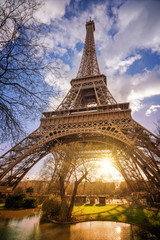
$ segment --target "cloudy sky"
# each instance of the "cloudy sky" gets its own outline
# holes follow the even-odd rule
[[[43,6],[35,13],[35,17],[44,27],[44,32],[39,40],[46,44],[51,49],[49,53],[53,60],[57,58],[61,64],[60,67],[61,77],[51,78],[50,72],[46,77],[46,82],[50,84],[54,89],[56,80],[57,85],[63,93],[62,95],[66,94],[70,88],[70,80],[76,77],[81,60],[84,44],[86,31],[85,26],[86,21],[89,21],[90,17],[95,21],[95,39],[98,61],[101,73],[106,75],[108,87],[117,102],[129,102],[132,109],[132,117],[147,129],[154,133],[156,132],[156,125],[159,118],[160,120],[160,1],[158,0],[72,0],[44,0]],[[56,99],[50,99],[50,109],[60,103],[61,99],[59,97]],[[30,131],[36,130],[40,123],[40,119],[37,120],[31,127]],[[34,167],[29,174],[37,173]]]
[[[135,120],[151,131],[155,133],[156,129],[156,124],[160,115],[160,1],[156,0],[142,0],[137,1],[131,0],[117,0],[113,1],[103,0],[46,0],[42,8],[37,12],[35,16],[48,30],[45,40],[46,44],[53,50],[52,54],[58,58],[61,62],[63,70],[67,71],[64,77],[51,79],[49,73],[45,80],[51,85],[56,81],[60,88],[65,93],[70,89],[70,80],[76,77],[82,54],[86,32],[85,27],[85,22],[92,18],[95,22],[96,29],[95,34],[96,49],[99,63],[100,71],[107,76],[109,89],[118,102],[129,102],[132,109],[132,115]],[[57,100],[50,99],[54,107],[57,103]]]
[[[63,70],[67,71],[66,75],[54,79],[50,77],[49,73],[45,80],[52,86],[56,81],[60,89],[66,94],[70,87],[70,80],[76,77],[82,55],[86,32],[85,28],[85,24],[91,17],[95,22],[96,30],[94,34],[99,65],[101,73],[107,76],[108,86],[111,92],[118,102],[129,102],[132,109],[132,114],[133,118],[149,130],[154,133],[156,132],[156,125],[159,118],[160,120],[160,1],[156,0],[114,0],[96,0],[46,0],[42,8],[36,13],[35,17],[44,25],[47,30],[47,34],[41,40],[54,51],[49,53],[59,58]],[[51,99],[51,105],[55,107],[60,101],[59,97],[58,99]],[[30,174],[35,173],[36,169],[32,169]]]

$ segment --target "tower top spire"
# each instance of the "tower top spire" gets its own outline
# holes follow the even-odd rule
[[[85,42],[82,59],[81,62],[77,76],[77,78],[79,78],[83,77],[99,75],[100,73],[100,72],[99,68],[96,54],[94,37],[95,25],[93,19],[92,21],[90,16],[90,20],[87,22],[86,23],[86,37]]]

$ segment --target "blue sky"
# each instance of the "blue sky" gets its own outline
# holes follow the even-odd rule
[[[45,80],[52,86],[55,81],[64,94],[70,89],[70,80],[76,77],[82,54],[85,37],[85,23],[91,17],[95,22],[96,29],[95,34],[96,49],[99,63],[100,71],[107,76],[109,89],[118,102],[129,102],[132,109],[132,115],[135,120],[151,131],[155,133],[156,129],[156,124],[160,115],[160,23],[160,1],[156,0],[148,0],[138,1],[130,0],[126,1],[122,0],[111,1],[103,0],[98,1],[94,0],[47,0],[41,9],[36,13],[35,17],[49,30],[45,38],[46,43],[52,50],[59,60],[61,65],[61,69],[65,70],[68,73],[60,78],[51,79],[49,72]],[[56,99],[50,99],[50,106],[48,109],[54,108],[62,100],[60,98]],[[44,41],[44,35],[42,35],[42,41]]]
[[[102,0],[98,1],[94,0],[45,0],[41,9],[36,12],[35,17],[40,23],[44,25],[45,30],[39,41],[45,43],[49,50],[47,54],[51,56],[56,56],[59,62],[61,77],[54,76],[54,80],[49,71],[46,77],[46,82],[54,88],[56,84],[62,92],[61,97],[51,98],[49,103],[48,110],[52,110],[59,104],[70,88],[70,80],[76,77],[80,63],[82,55],[86,32],[85,28],[85,24],[91,17],[95,22],[95,40],[99,66],[101,73],[106,75],[109,89],[118,102],[129,102],[132,109],[132,117],[147,129],[154,133],[156,132],[156,126],[158,119],[160,119],[160,0],[109,0]],[[29,121],[30,131],[34,130],[40,125],[40,120],[38,119],[31,125]],[[32,169],[30,174],[36,172],[36,166]]]

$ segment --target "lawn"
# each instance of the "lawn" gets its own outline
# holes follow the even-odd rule
[[[2,203],[0,205],[0,210],[3,209],[4,209],[4,205],[6,204]]]
[[[95,220],[108,221],[117,221],[129,223],[133,223],[141,226],[148,230],[156,232],[159,231],[160,227],[160,212],[158,211],[149,210],[141,208],[135,207],[130,207],[126,205],[108,205],[102,206],[104,205],[99,206],[95,205],[83,205],[79,206],[74,206],[73,215],[74,218],[78,221],[91,221]]]

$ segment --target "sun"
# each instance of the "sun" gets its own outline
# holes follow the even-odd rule
[[[104,159],[99,160],[101,161],[97,161],[97,175],[98,177],[102,177],[105,179],[103,180],[110,181],[124,181],[124,179],[120,172],[113,166],[112,161],[111,159],[106,158]]]

